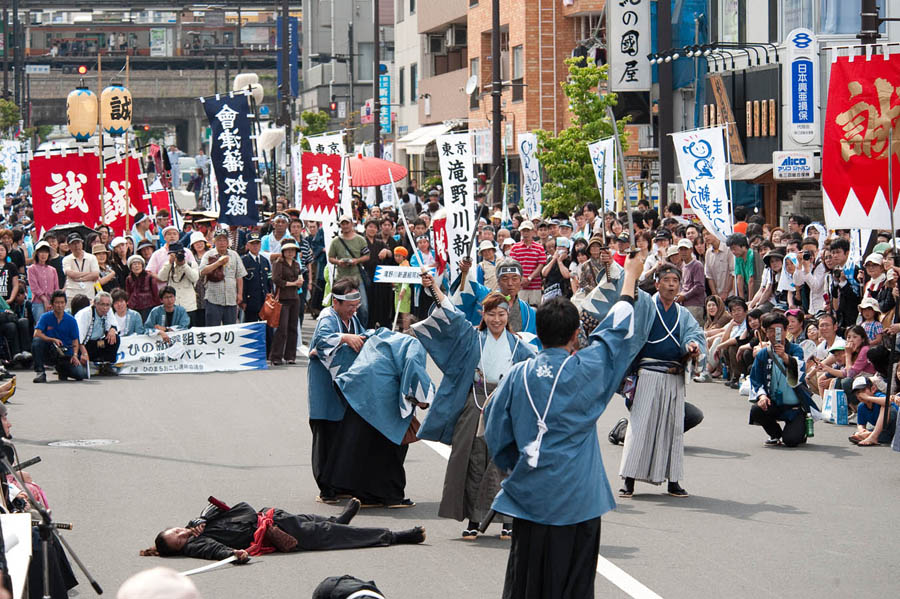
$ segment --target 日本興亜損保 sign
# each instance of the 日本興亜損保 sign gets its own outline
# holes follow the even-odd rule
[[[819,60],[817,38],[812,30],[801,28],[791,30],[784,42],[787,54],[786,61],[782,70],[782,84],[787,97],[783,121],[785,125],[784,146],[785,150],[798,149],[818,145],[820,137],[820,118],[818,102]]]
[[[381,129],[383,133],[391,133],[392,129],[391,124],[391,101],[390,74],[382,72],[379,76],[380,122]]]

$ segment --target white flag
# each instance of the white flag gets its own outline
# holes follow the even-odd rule
[[[522,190],[523,203],[526,215],[531,218],[541,215],[542,190],[540,164],[536,154],[538,145],[536,135],[532,133],[521,133],[518,137],[518,147],[522,168],[523,183]]]
[[[474,194],[473,155],[469,133],[443,135],[436,139],[443,185],[444,203],[447,212],[446,223],[446,249],[448,255],[451,281],[458,275],[458,264],[468,253],[467,248],[474,226]]]
[[[685,194],[693,210],[700,218],[703,225],[720,239],[724,240],[733,232],[730,213],[730,202],[727,189],[727,162],[724,136],[726,131],[725,125],[672,134]]]
[[[615,212],[616,205],[615,182],[616,164],[615,147],[615,137],[610,137],[588,145],[596,180],[603,202],[603,212]]]
[[[310,144],[311,152],[323,154],[338,154],[342,155],[346,154],[346,149],[344,143],[344,132],[342,131],[337,133],[312,136],[306,138]]]

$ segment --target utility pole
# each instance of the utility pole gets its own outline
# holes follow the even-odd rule
[[[381,146],[381,105],[379,89],[380,77],[380,21],[379,0],[372,0],[374,16],[374,36],[373,40],[374,44],[373,87],[373,95],[374,109],[373,128],[374,156],[378,158],[382,157]]]
[[[23,50],[19,47],[18,24],[18,20],[19,0],[12,0],[12,27],[14,78],[14,102],[21,107],[21,92],[19,66],[19,56]]]
[[[875,44],[879,36],[880,21],[877,4],[877,0],[861,0],[861,31],[857,36],[861,41],[862,44],[867,45]]]
[[[674,182],[674,146],[668,136],[674,132],[674,96],[668,91],[673,89],[673,62],[664,62],[658,65],[658,81],[660,92],[658,117],[659,137],[659,213],[662,214],[664,206],[668,203],[668,184]],[[657,2],[657,30],[658,48],[671,48],[672,42],[671,4],[667,1]]]
[[[354,53],[353,44],[354,38],[353,25],[352,21],[348,23],[348,43],[347,60],[348,70],[349,92],[349,101],[347,111],[348,115],[352,113],[355,106],[354,91]]]
[[[491,48],[492,66],[492,84],[491,88],[492,106],[492,161],[494,174],[492,178],[493,184],[492,196],[494,204],[502,204],[504,200],[502,195],[505,191],[504,186],[501,182],[505,180],[504,166],[502,156],[502,119],[501,102],[502,96],[500,36],[500,0],[492,0],[492,44]]]
[[[2,11],[4,44],[2,64],[3,68],[3,84],[2,97],[6,98],[8,97],[9,87],[8,75],[9,71],[9,45],[10,41],[8,20],[8,0],[3,0],[3,7]]]
[[[285,163],[287,167],[290,163],[292,127],[290,106],[292,101],[290,51],[292,43],[296,43],[290,36],[290,23],[289,0],[282,0],[281,9],[282,16],[281,29],[281,77],[282,81],[281,112],[278,125],[285,127]],[[285,194],[290,204],[293,200],[291,193],[291,178],[287,171],[284,178],[285,184]],[[272,193],[277,193],[277,189]]]

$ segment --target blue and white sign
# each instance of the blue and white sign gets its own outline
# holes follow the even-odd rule
[[[2,195],[15,194],[19,189],[22,176],[21,153],[20,155],[21,145],[19,141],[3,140],[0,144],[0,164],[3,168],[0,178],[3,183]]]
[[[521,162],[523,180],[522,189],[523,205],[526,215],[531,218],[540,217],[541,213],[542,189],[540,163],[536,155],[538,146],[537,137],[532,133],[519,133],[518,138],[518,151]]]
[[[818,42],[814,33],[810,29],[798,28],[790,32],[785,41],[787,54],[785,66],[782,71],[785,103],[783,108],[784,136],[784,149],[802,149],[818,146],[820,142],[819,72]]]
[[[728,168],[725,144],[726,126],[721,126],[671,134],[674,144],[685,194],[689,204],[704,226],[723,241],[732,233],[732,223],[730,213],[730,203],[726,183]]]
[[[773,152],[773,178],[776,180],[786,180],[813,179],[815,176],[814,163],[814,152],[794,151],[788,152]]]
[[[421,283],[421,271],[419,267],[408,267],[396,266],[378,265],[375,270],[374,283]],[[433,267],[429,269],[431,276],[436,278],[436,271]]]
[[[597,184],[603,203],[604,212],[615,212],[616,197],[615,195],[616,183],[615,179],[617,174],[616,167],[616,146],[614,136],[588,145],[589,150]]]
[[[288,35],[290,91],[291,97],[298,97],[300,92],[299,79],[299,17],[289,17],[288,26]],[[277,84],[279,90],[282,89],[282,54],[280,50],[276,55]],[[282,43],[281,37],[282,33],[282,17],[278,16],[276,20],[276,43],[279,48]]]
[[[382,133],[391,133],[391,101],[390,74],[386,73],[379,74],[379,96],[381,105],[380,108],[380,122]]]

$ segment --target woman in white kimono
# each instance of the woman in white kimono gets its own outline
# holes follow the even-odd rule
[[[419,438],[451,444],[452,448],[445,477],[439,516],[469,522],[461,536],[467,540],[476,540],[480,525],[500,487],[503,476],[490,459],[479,423],[483,409],[501,378],[508,373],[513,364],[527,360],[535,354],[532,346],[511,332],[508,325],[509,307],[506,297],[498,292],[491,292],[482,301],[482,320],[478,327],[473,327],[466,317],[436,286],[430,274],[423,274],[422,285],[435,293],[436,305],[429,317],[413,326],[413,331],[444,375],[433,403],[418,433]],[[511,520],[503,519],[500,538],[508,539],[511,535]]]

